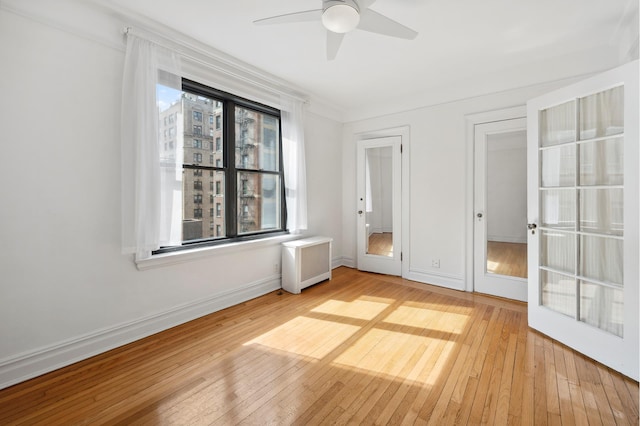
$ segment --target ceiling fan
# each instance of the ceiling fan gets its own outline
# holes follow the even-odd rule
[[[333,60],[336,56],[345,34],[355,29],[362,30],[404,39],[415,39],[417,32],[389,18],[370,9],[375,0],[322,0],[322,8],[285,14],[256,20],[253,24],[262,25],[301,22],[321,20],[327,31],[327,40],[326,51],[328,60]]]

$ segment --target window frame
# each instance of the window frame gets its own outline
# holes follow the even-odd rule
[[[215,105],[222,104],[222,117],[214,113],[214,121],[221,120],[220,132],[221,147],[223,152],[221,168],[214,164],[206,165],[202,162],[195,164],[182,163],[183,170],[198,169],[224,173],[223,192],[224,229],[227,236],[221,237],[215,236],[189,241],[183,241],[180,245],[163,247],[152,252],[153,255],[203,247],[223,245],[233,243],[256,240],[289,234],[286,227],[287,219],[284,167],[282,148],[282,124],[281,113],[278,109],[225,92],[182,77],[182,91],[206,97],[215,101]],[[277,171],[237,167],[235,159],[236,148],[235,125],[235,107],[250,109],[261,114],[265,114],[278,120],[278,166]],[[280,177],[280,228],[278,229],[239,234],[238,199],[239,195],[238,180],[242,172],[249,172],[266,175],[275,175]],[[216,191],[213,196],[220,197]],[[216,218],[218,212],[216,207]]]

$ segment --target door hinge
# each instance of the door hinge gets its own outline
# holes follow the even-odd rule
[[[400,256],[401,260],[400,258],[401,262],[403,259],[403,254],[401,251]]]
[[[403,146],[404,145],[400,144],[400,151],[402,154],[403,150]]]

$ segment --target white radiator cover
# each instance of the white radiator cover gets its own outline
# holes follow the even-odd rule
[[[302,289],[322,281],[331,279],[331,249],[332,239],[327,237],[312,237],[283,243],[282,258],[282,288],[287,291],[294,294],[299,294]]]

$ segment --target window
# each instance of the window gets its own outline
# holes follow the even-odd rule
[[[183,161],[183,182],[168,182],[167,185],[182,185],[182,217],[183,223],[182,245],[174,247],[162,247],[158,252],[170,251],[184,247],[255,238],[285,231],[286,215],[281,154],[280,114],[278,110],[243,99],[188,80],[183,79],[182,91],[177,91],[177,96],[189,101],[171,105],[171,110],[160,111],[159,126],[168,120],[174,130],[168,134],[174,138],[176,129],[183,129],[184,134],[176,136],[185,140],[184,148],[177,144],[184,152],[175,154]],[[202,221],[205,209],[209,210],[209,220]],[[209,162],[204,158],[205,150],[209,152]],[[208,179],[201,179],[208,170]],[[207,192],[203,193],[203,185],[207,185]],[[207,132],[207,137],[203,139],[203,132]]]

